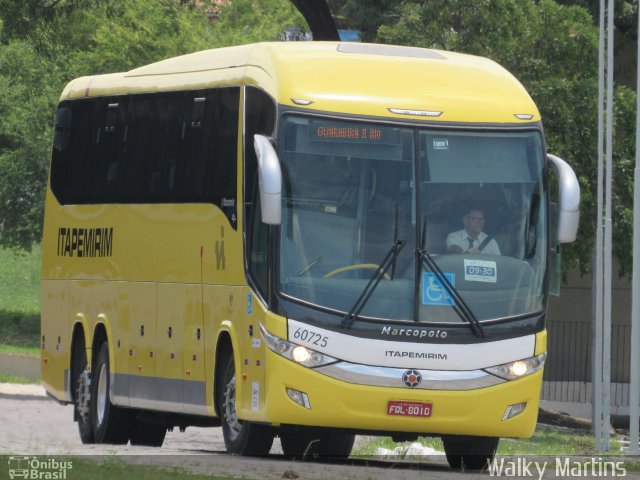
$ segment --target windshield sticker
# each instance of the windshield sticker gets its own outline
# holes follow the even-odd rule
[[[453,298],[448,294],[446,289],[434,274],[430,272],[423,272],[422,285],[422,305],[451,306],[453,305]],[[443,273],[453,287],[455,285],[455,273]]]
[[[465,277],[465,281],[470,281],[490,283],[497,283],[497,267],[495,261],[474,260],[464,259]]]
[[[436,150],[447,150],[449,149],[448,140],[449,139],[433,139],[433,148]]]

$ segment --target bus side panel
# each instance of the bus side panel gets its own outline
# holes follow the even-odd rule
[[[157,399],[153,379],[156,373],[156,284],[151,282],[127,282],[122,284],[118,297],[119,311],[118,317],[122,323],[122,327],[128,326],[128,330],[120,327],[117,331],[124,336],[128,333],[125,344],[128,351],[129,359],[126,370],[123,364],[113,371],[117,374],[128,373],[129,387],[129,404],[133,407],[149,408],[154,407]]]
[[[265,373],[265,346],[260,331],[260,324],[265,324],[265,310],[258,298],[249,287],[245,287],[242,292],[240,314],[237,320],[241,326],[238,330],[240,334],[239,345],[243,354],[243,363],[240,368],[243,380],[243,389],[237,406],[239,415],[242,419],[257,421],[266,421],[266,411],[265,404],[266,396]]]
[[[46,390],[57,399],[63,401],[71,401],[71,394],[69,384],[69,374],[72,327],[72,320],[69,307],[69,293],[68,282],[60,280],[47,280],[43,279],[41,283],[41,381]]]
[[[184,342],[185,338],[185,330],[183,326],[185,321],[185,306],[180,295],[187,295],[191,292],[190,286],[171,284],[158,284],[157,289],[158,296],[157,301],[157,314],[156,349],[158,366],[157,373],[173,385],[174,389],[169,389],[161,399],[165,402],[171,402],[174,409],[179,403],[179,410],[182,411],[184,398],[182,383],[184,374],[185,356]],[[179,384],[179,388],[174,387]]]
[[[183,370],[181,378],[183,379],[183,398],[184,412],[192,414],[207,415],[207,390],[206,383],[205,350],[206,334],[203,323],[202,285],[176,285],[171,287],[173,291],[170,295],[173,299],[174,307],[181,311],[175,312],[176,318],[180,319],[183,331]],[[158,338],[166,338],[166,333],[158,328]],[[161,374],[166,377],[164,370]],[[159,347],[162,342],[158,341]]]

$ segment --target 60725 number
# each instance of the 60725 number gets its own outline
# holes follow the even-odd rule
[[[313,331],[302,328],[297,328],[293,334],[293,339],[298,340],[321,347],[327,347],[328,343],[328,337],[322,335]]]

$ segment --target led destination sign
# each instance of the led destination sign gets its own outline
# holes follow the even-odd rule
[[[392,127],[364,124],[352,124],[344,122],[333,122],[318,120],[311,123],[309,130],[310,141],[313,141],[375,144],[388,145],[397,145],[399,142],[398,130]]]

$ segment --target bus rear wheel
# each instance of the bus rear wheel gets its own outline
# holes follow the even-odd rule
[[[447,436],[442,439],[447,460],[451,468],[459,470],[481,470],[487,468],[489,464],[493,461],[499,442],[499,438],[495,437],[463,436]]]
[[[110,368],[108,344],[105,340],[100,347],[93,373],[93,378],[91,388],[90,415],[93,425],[93,429],[96,443],[126,444],[130,436],[130,415],[128,411],[112,404],[109,397],[110,383]]]
[[[93,428],[90,413],[91,385],[91,375],[87,363],[84,335],[81,332],[74,340],[72,350],[71,376],[73,383],[72,387],[74,411],[74,420],[77,422],[80,439],[83,444],[90,444],[95,443]]]
[[[231,352],[224,361],[225,363],[222,368],[220,386],[216,394],[218,409],[221,419],[223,434],[226,450],[230,453],[248,456],[263,456],[268,454],[272,446],[274,438],[274,431],[269,427],[238,419],[236,411],[236,374],[233,356]]]
[[[351,452],[355,439],[355,435],[337,432],[324,432],[319,430],[309,429],[299,431],[283,432],[280,435],[281,444],[284,455],[293,458],[302,458],[325,457],[344,458],[348,457]]]
[[[150,423],[139,419],[135,421],[131,434],[130,440],[132,445],[156,447],[162,447],[167,431],[167,427],[163,424]]]

